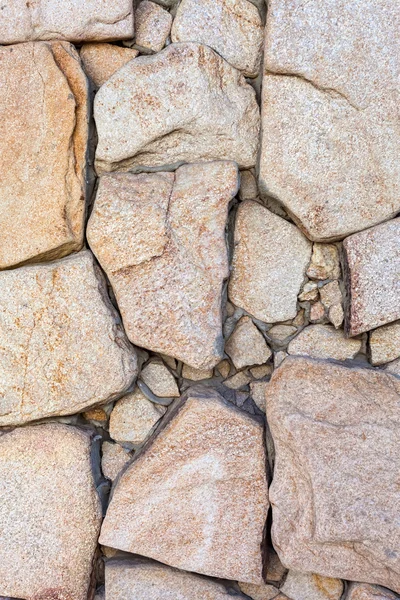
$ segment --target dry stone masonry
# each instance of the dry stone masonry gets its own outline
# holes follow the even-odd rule
[[[388,0],[0,0],[0,600],[400,600],[400,6]]]

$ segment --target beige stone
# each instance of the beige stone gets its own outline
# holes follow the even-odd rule
[[[109,431],[111,438],[119,442],[130,443],[137,446],[143,443],[144,441],[154,429],[161,418],[165,413],[167,409],[163,406],[154,404],[144,396],[140,390],[136,388],[135,391],[127,395],[116,403],[110,417],[110,422]]]
[[[240,172],[240,187],[238,195],[240,200],[249,200],[254,199],[258,197],[258,188],[256,179],[251,170],[244,170]]]
[[[0,96],[0,153],[2,160],[2,171],[0,191],[0,270],[26,262],[59,258],[79,249],[83,243],[83,232],[85,205],[85,181],[88,128],[88,107],[87,82],[74,47],[67,43],[29,43],[7,47],[0,47],[0,80],[4,82]],[[6,12],[5,8],[0,15],[0,38],[2,29],[1,16]],[[7,9],[12,10],[9,2]]]
[[[261,379],[272,374],[273,368],[272,364],[268,363],[269,364],[259,365],[261,366],[256,366],[250,369],[250,372],[253,377],[257,379]]]
[[[298,327],[300,327],[304,325],[305,323],[305,309],[303,308],[299,310],[296,316],[292,321],[292,325]]]
[[[301,0],[273,0],[268,3],[262,106],[263,129],[260,171],[260,188],[263,193],[278,199],[309,238],[319,242],[336,240],[395,216],[400,211],[400,166],[397,159],[400,149],[397,88],[400,59],[398,33],[400,25],[400,13],[391,0],[365,0],[350,4],[345,0],[331,0],[305,3]]]
[[[250,317],[244,316],[238,322],[233,332],[225,345],[225,351],[230,357],[234,365],[237,369],[253,365],[260,365],[266,362],[272,355],[271,351],[268,346],[263,335],[254,324]]]
[[[275,325],[269,329],[266,333],[267,338],[271,339],[274,343],[281,344],[287,341],[288,338],[292,336],[297,332],[297,328],[291,325],[287,325],[281,324],[283,325]]]
[[[311,245],[296,227],[254,201],[245,201],[238,208],[235,230],[235,245],[232,270],[229,286],[229,295],[232,302],[245,310],[258,319],[267,322],[283,321],[295,317],[297,310],[297,298],[311,255]]]
[[[39,266],[28,266],[0,273],[0,426],[15,425],[46,417],[73,414],[91,406],[113,400],[123,394],[131,384],[137,372],[137,363],[135,351],[129,344],[119,323],[117,315],[108,298],[105,282],[89,251],[85,251],[55,262]]]
[[[345,259],[345,278],[347,294],[346,329],[350,335],[356,335],[393,321],[400,319],[400,281],[399,277],[400,263],[400,219],[396,219],[351,236],[345,240],[343,244]]]
[[[226,159],[236,161],[241,168],[250,168],[256,164],[260,118],[254,90],[245,80],[242,75],[208,47],[194,43],[172,44],[156,55],[139,57],[123,67],[104,85],[96,96],[94,104],[94,113],[99,139],[96,154],[96,168],[99,173],[115,170],[130,170],[144,166],[150,168],[193,162]]]
[[[171,34],[172,42],[199,42],[212,48],[233,66],[241,71],[247,76],[254,77],[259,73],[261,63],[263,36],[263,25],[259,12],[256,7],[247,0],[203,0],[199,2],[195,0],[182,0],[179,5],[173,25]]]
[[[400,321],[379,328],[371,332],[369,342],[371,358],[371,363],[374,365],[378,365],[390,362],[400,357]]]
[[[0,436],[0,469],[1,491],[0,516],[0,594],[28,600],[53,598],[77,600],[87,600],[90,583],[93,559],[101,522],[101,508],[92,474],[91,461],[91,438],[89,434],[73,427],[54,423],[20,428]]]
[[[213,369],[194,369],[187,365],[183,365],[182,372],[182,377],[194,381],[199,381],[213,377]]]
[[[318,287],[316,283],[314,282],[307,282],[303,287],[301,292],[299,295],[299,301],[313,301],[318,299],[319,295]]]
[[[237,580],[258,584],[262,584],[262,567],[261,546],[268,505],[265,456],[262,424],[249,414],[224,401],[216,392],[202,388],[197,393],[193,387],[186,400],[178,401],[170,415],[170,419],[154,440],[132,463],[124,473],[115,489],[103,526],[100,540],[102,544],[151,558],[178,568],[221,578]]]
[[[400,376],[400,359],[398,359],[388,364],[384,367],[385,370],[395,375],[396,375]]]
[[[328,311],[328,318],[329,320],[335,327],[337,329],[342,325],[344,318],[344,312],[342,304],[337,304],[331,306]]]
[[[333,281],[321,287],[319,290],[321,301],[325,308],[329,310],[332,306],[341,305],[342,303],[342,295],[338,281]]]
[[[278,588],[281,582],[287,573],[288,571],[282,564],[280,560],[278,555],[271,546],[267,546],[266,563],[265,577],[266,581],[275,583]]]
[[[336,578],[379,584],[400,591],[400,540],[398,520],[399,498],[397,479],[400,463],[400,415],[398,409],[400,398],[400,379],[379,370],[346,367],[325,361],[288,357],[273,375],[266,391],[267,417],[274,442],[276,454],[274,477],[270,491],[271,503],[273,507],[272,532],[273,543],[283,563],[291,569]]]
[[[291,600],[340,600],[344,589],[343,582],[339,579],[324,577],[311,573],[303,573],[296,571],[289,570],[284,584],[280,590]]]
[[[265,403],[265,397],[266,387],[269,383],[264,381],[258,382],[259,381],[250,383],[250,390],[252,399],[260,410],[265,413],[266,412]]]
[[[229,376],[231,369],[231,365],[229,361],[225,359],[226,360],[221,361],[217,366],[217,368],[219,372],[223,378],[227,378]]]
[[[161,360],[157,359],[152,359],[141,371],[140,376],[142,380],[150,389],[154,394],[160,397],[178,397],[180,394],[175,378]]]
[[[316,243],[313,245],[313,249],[310,266],[307,271],[307,276],[311,279],[323,280],[330,279],[339,279],[341,273],[338,249],[336,245],[330,244],[322,244]]]
[[[357,339],[345,338],[343,330],[338,330],[329,325],[315,324],[304,328],[289,344],[288,349],[288,353],[292,355],[305,355],[314,358],[327,359],[329,358],[342,361],[348,359],[352,359],[360,352],[362,344],[361,340]]]
[[[349,582],[346,598],[346,600],[397,600],[398,596],[389,590],[381,587],[363,583]]]
[[[104,476],[113,481],[127,463],[132,457],[119,444],[115,444],[105,441],[102,445],[102,456],[101,465]]]
[[[131,60],[138,56],[139,52],[137,49],[125,48],[111,44],[103,43],[89,43],[83,45],[80,51],[80,56],[85,72],[97,88],[103,85],[114,73]]]
[[[274,365],[275,369],[279,367],[286,358],[288,356],[287,352],[283,351],[279,351],[274,354]]]
[[[228,204],[237,191],[238,183],[237,167],[233,163],[223,161],[211,163],[184,165],[174,173],[122,174],[104,176],[101,180],[87,233],[89,243],[107,274],[114,290],[128,337],[136,345],[172,356],[195,368],[206,369],[213,367],[221,360],[223,348],[221,314],[222,282],[229,274],[225,234]]]
[[[100,407],[96,407],[94,408],[84,412],[82,416],[87,420],[91,421],[95,421],[99,423],[105,424],[108,420],[108,416],[104,409]]]
[[[279,589],[272,585],[268,584],[258,585],[242,583],[239,583],[240,590],[253,600],[273,600],[279,593]]]
[[[323,305],[320,301],[317,302],[311,305],[310,312],[310,321],[313,323],[324,320],[325,314],[325,309]]]
[[[60,39],[67,40],[74,42],[130,39],[133,35],[133,11],[132,0],[114,0],[108,3],[101,0],[87,0],[83,2],[67,0],[6,0],[3,4],[0,16],[0,44],[10,44],[28,41]]]
[[[145,51],[158,52],[162,50],[170,33],[172,22],[172,16],[168,11],[151,1],[147,0],[143,0],[138,6],[135,13],[135,40],[136,46]]]
[[[247,371],[241,371],[236,373],[224,381],[225,386],[231,389],[239,390],[245,388],[251,382],[252,378]]]

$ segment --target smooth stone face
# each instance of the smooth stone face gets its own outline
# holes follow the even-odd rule
[[[0,79],[3,83],[0,94],[0,151],[2,166],[0,193],[0,269],[12,267],[21,263],[59,258],[79,249],[83,243],[83,233],[85,205],[85,179],[88,130],[88,108],[87,81],[80,64],[78,55],[73,46],[67,43],[54,42],[50,43],[29,43],[8,47],[0,47]],[[0,10],[0,36],[2,31],[1,20],[7,10],[11,10],[9,1],[4,10]]]
[[[150,389],[155,395],[162,397],[178,397],[180,394],[176,381],[174,377],[161,360],[156,359],[149,362],[142,370],[140,376],[142,380]]]
[[[108,3],[101,0],[39,0],[28,2],[24,0],[3,0],[0,18],[0,44],[10,44],[28,41],[60,39],[75,42],[117,40],[133,38],[133,11],[132,0],[114,0]]]
[[[172,28],[171,37],[173,42],[198,42],[211,47],[234,67],[241,71],[247,76],[254,77],[259,73],[261,63],[263,36],[263,26],[258,9],[247,0],[203,0],[199,2],[195,0],[182,0],[177,11]]]
[[[172,17],[170,13],[157,4],[148,0],[143,0],[139,5],[135,13],[135,42],[136,46],[140,47],[145,51],[158,52],[162,50],[170,33],[172,22]]]
[[[136,354],[128,342],[118,322],[118,317],[107,296],[105,282],[94,262],[90,252],[85,251],[55,262],[40,266],[29,266],[0,273],[0,426],[20,424],[46,417],[73,414],[81,411],[90,406],[117,398],[129,387],[137,372]]]
[[[215,577],[262,584],[262,566],[261,547],[268,504],[265,455],[262,424],[249,415],[226,402],[214,391],[202,388],[190,392],[187,400],[178,401],[168,421],[151,444],[144,449],[123,474],[116,487],[103,526],[100,543],[109,546],[151,558],[178,568]]]
[[[113,439],[122,443],[125,442],[135,445],[140,445],[148,436],[166,411],[164,406],[154,404],[143,395],[138,388],[132,393],[127,395],[116,403],[110,417],[110,425],[109,429],[110,435]]]
[[[346,600],[397,600],[398,596],[389,590],[381,587],[362,583],[351,582],[348,586],[348,592],[347,590]]]
[[[228,205],[238,189],[238,173],[236,165],[230,162],[217,162],[182,166],[175,173],[121,174],[104,176],[101,180],[87,234],[89,243],[109,278],[115,293],[128,337],[136,345],[172,356],[195,368],[206,369],[213,367],[221,360],[223,348],[221,317],[221,297],[223,281],[229,274],[225,236],[225,228]]]
[[[381,584],[395,591],[400,591],[400,532],[398,523],[399,495],[397,480],[400,464],[400,379],[379,370],[346,367],[323,361],[289,357],[273,375],[266,392],[268,422],[274,442],[276,454],[274,478],[269,492],[273,509],[272,534],[274,546],[284,565],[294,570],[314,573],[328,577]]]
[[[263,131],[260,170],[260,188],[264,194],[278,199],[309,238],[318,241],[336,240],[395,216],[400,211],[400,136],[397,93],[400,58],[398,39],[400,12],[390,0],[358,0],[350,4],[345,0],[310,1],[305,6],[303,0],[272,0],[268,5],[262,107]]]
[[[297,298],[311,255],[311,245],[296,227],[256,202],[246,201],[240,205],[237,213],[235,229],[235,245],[231,276],[229,284],[229,295],[231,302],[244,309],[256,318],[268,323],[288,320],[296,316],[297,308]]]
[[[126,452],[119,444],[115,444],[105,441],[102,445],[102,458],[101,465],[104,476],[113,481],[122,469],[131,458],[131,455]]]
[[[371,332],[369,342],[371,357],[371,363],[374,365],[378,365],[390,362],[400,357],[400,322],[396,322],[377,329]]]
[[[93,479],[91,464],[91,435],[73,427],[53,423],[43,425],[20,428],[0,436],[0,469],[1,491],[0,516],[0,594],[16,598],[49,600],[54,599],[87,600],[94,554],[101,522],[101,507]]]
[[[237,369],[252,365],[260,365],[266,362],[272,355],[263,335],[254,324],[250,317],[245,316],[240,319],[230,337],[225,345],[225,351],[231,358],[234,364]]]
[[[283,586],[281,590],[287,597],[293,600],[340,600],[344,587],[342,581],[339,579],[324,577],[311,573],[303,573],[290,570]]]
[[[135,49],[125,48],[111,44],[101,43],[89,43],[83,45],[80,51],[80,56],[85,72],[97,88],[103,85],[114,73],[131,60],[137,57],[139,51]]]
[[[347,291],[347,311],[345,323],[348,333],[353,336],[396,320],[400,319],[400,219],[395,219],[366,231],[354,235],[346,239],[343,244],[346,265],[345,272],[345,280]]]
[[[195,43],[170,44],[162,53],[151,56],[142,56],[125,66],[104,85],[95,98],[94,113],[99,139],[96,154],[96,167],[99,174],[115,170],[130,170],[141,167],[156,168],[185,163],[223,159],[236,161],[242,168],[250,168],[256,164],[259,129],[259,111],[253,88],[246,82],[242,75],[208,47]]]
[[[328,325],[315,324],[304,328],[289,344],[288,349],[288,353],[292,355],[305,355],[314,358],[327,359],[329,358],[343,361],[347,359],[353,359],[361,349],[362,340],[346,338],[342,330],[337,330],[333,327]]]

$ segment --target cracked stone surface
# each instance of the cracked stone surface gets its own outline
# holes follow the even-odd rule
[[[103,43],[88,43],[83,45],[80,51],[80,56],[84,70],[96,87],[103,85],[114,73],[131,60],[137,57],[140,51],[130,48],[125,48],[111,44]]]
[[[395,216],[400,211],[400,167],[398,159],[400,148],[397,89],[400,58],[398,32],[400,25],[400,13],[390,0],[358,0],[350,5],[346,0],[311,1],[304,4],[303,0],[272,0],[269,4],[267,18],[262,110],[263,127],[260,172],[260,187],[264,195],[278,199],[309,238],[316,241],[337,240]]]
[[[343,361],[347,359],[352,359],[360,352],[362,344],[361,340],[346,338],[342,330],[336,330],[333,326],[318,324],[305,327],[294,339],[290,341],[288,348],[288,353],[292,355],[305,355],[314,358],[327,359],[329,358]]]
[[[207,369],[215,366],[223,357],[223,343],[221,325],[221,297],[223,280],[229,275],[225,233],[228,204],[238,190],[238,172],[235,164],[226,160],[210,163],[183,165],[175,173],[131,174],[109,175],[102,177],[87,232],[89,243],[109,278],[117,300],[128,337],[136,345],[174,357],[195,368]]]
[[[141,167],[158,168],[190,162],[224,159],[236,161],[241,168],[250,168],[256,164],[260,118],[254,90],[239,72],[207,46],[195,43],[180,43],[170,45],[160,53],[152,56],[141,56],[121,69],[101,89],[95,98],[94,113],[99,139],[96,154],[96,168],[99,174],[115,170],[130,170]]]
[[[177,402],[168,420],[153,442],[142,451],[124,473],[114,491],[102,529],[99,543],[151,558],[175,567],[215,577],[262,584],[262,560],[260,548],[268,507],[265,454],[262,423],[224,400],[213,390],[192,388],[187,397]]]
[[[270,490],[270,499],[273,510],[272,534],[273,542],[283,564],[290,569],[336,578],[379,584],[400,592],[400,532],[396,516],[399,510],[399,496],[397,480],[400,463],[400,414],[398,409],[400,398],[400,379],[380,370],[346,367],[325,361],[288,357],[274,374],[266,390],[267,418],[275,446],[276,456],[274,477]]]
[[[93,559],[101,522],[101,508],[92,474],[91,457],[91,435],[74,427],[52,423],[43,425],[20,428],[0,436],[0,475],[1,483],[0,522],[0,595],[29,600],[51,600],[56,599],[87,600],[90,583]]]
[[[46,265],[25,267],[0,273],[0,421],[0,426],[20,424],[46,417],[72,414],[83,410],[87,407],[117,398],[129,387],[137,372],[137,363],[135,351],[127,341],[106,293],[105,283],[89,251],[82,252]]]
[[[83,236],[85,205],[85,179],[88,130],[88,103],[87,82],[79,61],[79,57],[72,44],[56,42],[48,43],[23,44],[7,47],[0,47],[0,79],[3,83],[0,95],[0,152],[2,163],[2,172],[0,192],[0,229],[1,233],[0,256],[0,270],[29,261],[47,260],[61,257],[79,249],[83,243]],[[0,16],[0,33],[2,15],[7,11],[3,10]]]

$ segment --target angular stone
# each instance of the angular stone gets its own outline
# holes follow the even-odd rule
[[[315,282],[311,282],[309,281],[303,286],[301,294],[299,294],[299,301],[313,301],[318,299],[319,295],[318,287],[316,283]]]
[[[125,451],[119,444],[115,444],[108,442],[103,442],[102,447],[102,458],[101,465],[104,476],[113,481],[126,464],[133,457]]]
[[[256,164],[260,118],[254,90],[245,80],[242,75],[208,47],[194,43],[170,44],[162,53],[151,56],[142,56],[126,65],[103,86],[95,98],[94,113],[99,139],[96,154],[96,166],[98,173],[115,170],[130,170],[144,166],[149,168],[173,165],[177,166],[183,162],[211,161],[221,159],[233,160],[242,168],[250,168]]]
[[[39,0],[28,2],[24,0],[4,0],[0,16],[0,44],[10,44],[28,41],[57,39],[75,42],[117,40],[133,38],[133,11],[132,0],[114,0],[108,3],[101,0],[87,0],[80,2],[61,0]]]
[[[101,179],[94,207],[88,226],[88,241],[109,278],[115,293],[128,337],[136,345],[172,356],[195,368],[212,368],[221,360],[223,348],[221,316],[222,282],[229,274],[225,236],[225,229],[228,205],[238,189],[238,170],[232,162],[217,162],[182,166],[175,173],[131,174],[108,175]]]
[[[329,310],[332,306],[341,305],[342,303],[342,295],[338,281],[333,281],[321,287],[319,290],[321,301],[325,308]]]
[[[325,309],[322,303],[318,301],[314,304],[311,305],[310,312],[310,321],[313,323],[324,320],[325,314]]]
[[[239,321],[230,337],[225,345],[225,352],[231,357],[232,361],[237,369],[253,365],[260,365],[266,362],[272,355],[271,351],[268,346],[263,335],[254,324],[250,317],[244,316]]]
[[[371,358],[371,363],[374,365],[378,365],[390,362],[400,357],[400,321],[379,328],[371,332],[369,342]]]
[[[262,107],[263,130],[260,171],[260,188],[263,193],[278,199],[309,238],[319,242],[336,240],[395,216],[400,211],[400,167],[398,159],[400,144],[397,89],[400,60],[398,41],[400,14],[396,6],[389,0],[368,0],[350,5],[346,0],[305,3],[301,0],[272,0],[268,5]]]
[[[385,371],[387,371],[395,375],[396,375],[400,376],[400,359],[398,359],[388,364],[384,367]]]
[[[234,67],[241,71],[247,76],[256,77],[260,69],[261,62],[264,27],[258,9],[247,0],[203,0],[199,3],[195,0],[182,0],[179,5],[172,28],[171,37],[173,42],[198,42],[211,47]]]
[[[274,343],[281,344],[286,342],[288,338],[292,336],[297,332],[297,328],[291,325],[286,325],[275,325],[266,332],[267,338],[271,339]]]
[[[389,590],[384,588],[363,583],[359,583],[351,582],[348,586],[348,592],[347,590],[346,600],[397,600],[398,596]]]
[[[399,498],[397,480],[400,464],[400,379],[379,370],[346,367],[333,363],[289,356],[273,375],[266,391],[268,423],[274,440],[276,455],[274,477],[270,492],[273,509],[272,539],[283,563],[291,569],[337,578],[375,583],[400,591],[400,532],[397,519]]]
[[[182,372],[182,377],[194,381],[199,381],[213,377],[213,369],[209,369],[205,370],[194,369],[187,365],[183,365]]]
[[[110,422],[109,431],[111,438],[119,442],[130,443],[137,446],[144,442],[144,441],[153,430],[166,411],[164,406],[154,404],[143,395],[140,390],[136,388],[134,392],[125,396],[116,403],[110,417]]]
[[[307,271],[307,276],[311,279],[323,280],[330,279],[339,279],[341,272],[340,267],[338,247],[332,244],[322,244],[316,243],[313,245],[313,249],[310,266]]]
[[[114,491],[101,534],[102,544],[151,558],[182,569],[221,578],[237,580],[258,584],[262,583],[262,566],[261,547],[268,504],[265,455],[262,423],[224,400],[216,392],[206,388],[192,388],[186,400],[178,401],[152,444],[145,447],[124,473]]]
[[[79,57],[73,46],[67,43],[54,42],[50,43],[23,44],[10,47],[0,47],[0,80],[4,82],[0,95],[0,154],[2,158],[2,171],[0,191],[0,270],[29,261],[49,260],[62,257],[82,247],[85,205],[85,179],[88,126],[88,107],[87,82],[79,61]],[[0,19],[10,9],[10,4],[1,11]]]
[[[268,382],[262,381],[261,382],[257,381],[250,384],[251,397],[257,406],[262,412],[266,413],[265,404],[265,393]]]
[[[245,170],[240,172],[240,187],[238,195],[240,200],[249,200],[254,199],[258,197],[258,189],[257,182],[251,170]]]
[[[118,321],[118,317],[107,296],[105,282],[89,251],[85,251],[55,262],[40,266],[28,266],[0,273],[0,426],[20,424],[45,417],[74,414],[88,407],[117,398],[129,387],[137,372],[136,354],[128,342]]]
[[[172,22],[172,15],[165,9],[151,1],[147,0],[143,0],[139,5],[135,13],[135,44],[142,50],[147,51],[158,52],[162,50],[170,33]]]
[[[272,363],[262,365],[253,367],[250,370],[251,375],[255,378],[257,379],[261,379],[272,374],[273,368]]]
[[[304,328],[289,344],[288,349],[288,353],[292,355],[305,355],[314,358],[327,359],[329,358],[341,361],[348,359],[352,359],[360,352],[362,344],[361,340],[345,338],[343,330],[337,330],[333,327],[329,325],[315,324]]]
[[[334,325],[336,329],[340,327],[342,325],[344,318],[344,313],[343,308],[341,304],[335,304],[337,305],[333,305],[329,308],[328,315],[329,321]]]
[[[43,425],[20,428],[0,436],[0,469],[1,491],[0,514],[0,594],[29,600],[38,599],[45,600],[56,599],[87,600],[94,556],[101,522],[101,508],[92,474],[91,461],[91,438],[88,433],[66,425],[52,423]]]
[[[83,45],[80,51],[80,57],[82,61],[85,72],[97,88],[104,84],[114,73],[131,60],[138,56],[139,52],[137,49],[125,48],[111,44],[99,43],[89,43]]]
[[[339,579],[324,577],[311,573],[303,573],[296,571],[289,570],[286,580],[281,590],[286,596],[292,600],[340,600],[344,589],[343,582]]]
[[[176,381],[174,377],[161,360],[157,359],[153,359],[142,369],[140,376],[142,380],[150,389],[154,394],[160,397],[178,397],[180,394]]]
[[[247,387],[252,379],[250,375],[245,371],[240,371],[229,378],[225,380],[224,385],[231,389],[239,390]]]
[[[244,593],[253,600],[273,600],[279,593],[279,589],[272,585],[264,584],[260,586],[252,584],[239,583],[239,587],[243,593]]]
[[[296,316],[297,308],[297,298],[311,255],[311,245],[296,227],[256,202],[246,201],[240,205],[237,214],[235,229],[235,245],[229,289],[230,300],[236,305],[242,308],[258,319],[268,323],[287,320]]]

